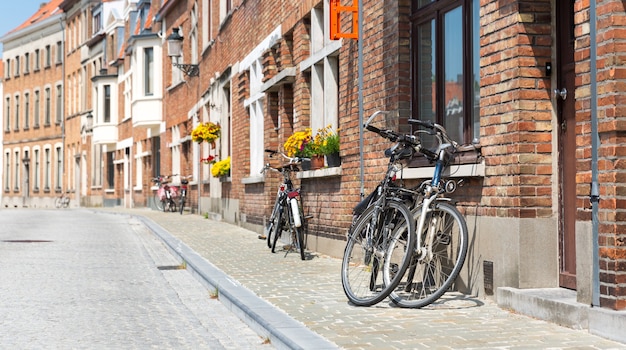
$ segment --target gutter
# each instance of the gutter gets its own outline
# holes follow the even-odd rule
[[[592,306],[600,306],[599,257],[599,226],[598,213],[600,197],[598,174],[598,155],[599,137],[598,133],[597,104],[597,23],[596,0],[591,0],[589,12],[590,30],[590,86],[591,140],[592,152],[591,157],[592,177],[590,199],[592,210],[592,259],[593,263],[592,276]]]

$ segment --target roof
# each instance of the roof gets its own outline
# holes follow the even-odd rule
[[[29,18],[19,26],[6,33],[7,34],[13,33],[19,31],[37,23],[41,22],[62,11],[59,6],[64,0],[52,0],[47,3],[41,5],[39,9]]]

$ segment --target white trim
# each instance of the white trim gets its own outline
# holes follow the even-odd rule
[[[275,45],[282,37],[282,32],[281,25],[278,25],[274,30],[241,61],[239,67],[239,73],[243,72],[249,68],[251,64],[262,56],[263,52]]]
[[[320,50],[316,52],[311,54],[307,59],[303,60],[300,64],[300,71],[305,71],[311,68],[315,64],[321,60],[328,56],[332,56],[334,52],[340,49],[342,45],[342,41],[341,40],[337,41],[333,41],[326,45]]]

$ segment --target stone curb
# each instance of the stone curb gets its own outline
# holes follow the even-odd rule
[[[219,293],[219,300],[254,330],[258,333],[268,337],[272,345],[279,349],[338,349],[339,347],[311,330],[301,323],[286,314],[255,294],[198,254],[183,242],[173,236],[166,230],[150,219],[139,215],[131,215],[137,218],[157,236],[170,249],[173,254],[186,263],[188,271],[203,284]]]

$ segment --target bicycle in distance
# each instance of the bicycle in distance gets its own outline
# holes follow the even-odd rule
[[[187,175],[189,176],[181,176],[180,179],[181,184],[180,187],[179,209],[181,216],[183,213],[187,198],[187,194],[189,181],[192,177],[192,175]]]
[[[162,210],[164,212],[170,211],[171,212],[177,212],[177,205],[174,200],[178,195],[178,187],[169,185],[173,177],[178,175],[160,175],[152,179],[152,180],[158,187],[157,191],[154,196],[154,203],[158,210]]]
[[[69,191],[64,192],[66,193],[61,193],[61,195],[55,199],[55,208],[68,208],[70,202]]]
[[[396,143],[387,153],[392,159],[394,154],[401,154],[398,158],[409,159],[415,156],[423,156],[435,165],[432,177],[411,188],[405,188],[394,175],[403,168],[394,166],[392,180],[388,179],[389,169],[385,179],[390,182],[391,189],[386,195],[391,202],[410,210],[411,222],[415,228],[398,229],[396,223],[386,230],[391,233],[385,234],[377,251],[381,263],[369,269],[369,284],[366,289],[356,282],[343,286],[349,299],[357,305],[370,306],[388,296],[394,304],[402,307],[419,308],[433,303],[452,287],[465,261],[468,248],[468,230],[465,220],[452,201],[443,195],[453,193],[462,181],[446,180],[441,177],[451,163],[456,153],[462,150],[471,149],[473,145],[461,146],[447,135],[445,128],[432,122],[410,119],[409,123],[418,127],[417,131],[410,135],[403,135],[390,130],[380,129],[371,125],[372,120],[382,112],[377,112],[372,115],[364,125],[366,129]],[[372,229],[380,226],[372,225],[373,216],[364,217],[366,211],[381,211],[374,208],[382,201],[383,194],[371,196],[370,201],[356,206],[368,206],[353,226],[349,238],[347,247],[354,241],[359,241],[363,230]],[[358,295],[362,297],[354,302],[348,292],[356,287],[370,291]],[[433,145],[425,147],[421,138],[426,135],[434,140]],[[366,259],[352,261],[353,265],[373,264]],[[348,275],[350,264],[345,264],[345,254],[342,275]],[[378,274],[383,274],[380,282]],[[395,220],[407,226],[411,225]]]
[[[279,186],[272,212],[269,219],[264,228],[264,234],[268,247],[271,248],[272,253],[276,253],[276,246],[279,239],[285,244],[284,247],[287,251],[295,251],[299,252],[301,260],[305,260],[306,237],[305,236],[305,218],[303,214],[301,203],[300,188],[294,188],[291,178],[291,173],[299,171],[298,165],[306,158],[291,158],[281,152],[272,150],[265,150],[271,159],[276,153],[288,162],[279,167],[271,167],[268,162],[260,172],[264,174],[268,171],[272,171],[280,173],[283,177],[283,181]]]

